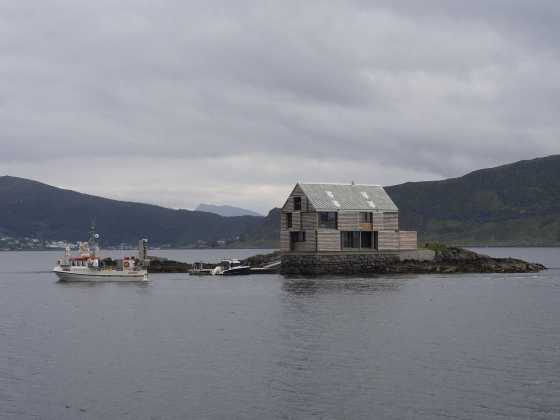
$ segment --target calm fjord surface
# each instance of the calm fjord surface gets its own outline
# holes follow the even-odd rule
[[[462,419],[556,419],[560,417],[560,269],[552,269],[538,274],[430,275],[363,278],[286,279],[275,275],[228,278],[188,277],[184,274],[152,275],[149,284],[61,284],[49,271],[59,253],[0,253],[0,419],[234,419],[364,418],[417,419],[451,418]],[[494,256],[514,256],[560,268],[560,248],[522,249],[479,249]],[[220,260],[225,251],[172,251],[169,257],[184,260]],[[253,251],[232,251],[232,256],[245,256]]]

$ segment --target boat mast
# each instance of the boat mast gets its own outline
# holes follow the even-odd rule
[[[95,219],[93,219],[90,226],[89,236],[88,243],[90,254],[91,257],[96,257],[97,252],[99,251],[99,247],[97,239],[99,238],[99,233],[98,235],[95,231]]]
[[[141,239],[140,241],[139,239],[138,250],[138,258],[140,262],[140,266],[147,267],[149,263],[148,256],[148,240],[146,239]]]

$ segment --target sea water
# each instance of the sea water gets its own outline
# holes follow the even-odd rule
[[[560,419],[560,248],[490,248],[477,250],[494,256],[512,256],[540,262],[552,268],[541,273],[519,274],[416,275],[340,278],[284,278],[278,275],[231,277],[190,277],[185,274],[153,274],[147,284],[60,284],[50,270],[60,253],[46,252],[0,252],[0,419],[395,419]],[[257,251],[174,251],[152,252],[187,262],[249,256]]]

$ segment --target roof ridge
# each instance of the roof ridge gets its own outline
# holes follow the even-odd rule
[[[369,184],[353,183],[355,184],[349,183],[348,183],[326,182],[298,182],[299,185],[326,185],[347,186],[363,186],[378,187],[382,187],[383,189],[383,186],[379,184]]]

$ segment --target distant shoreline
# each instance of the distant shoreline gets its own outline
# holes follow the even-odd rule
[[[163,248],[156,248],[150,248],[150,251],[172,251],[176,250],[197,251],[210,251],[233,250],[278,250],[278,248],[270,247],[243,247],[221,248],[185,248],[181,247]],[[65,248],[45,248],[43,249],[0,249],[0,252],[63,252]],[[103,252],[126,251],[130,251],[135,252],[138,250],[135,248],[127,248],[123,249],[117,248],[104,248],[100,250]]]
[[[205,248],[190,248],[182,247],[160,248],[150,248],[150,251],[174,251],[178,250],[185,251],[211,251],[234,250],[254,250],[258,251],[265,250],[278,250],[278,247],[252,247],[248,246],[248,247]],[[560,248],[560,244],[554,245],[493,245],[463,245],[462,248],[532,248],[537,249],[556,248]],[[46,248],[42,249],[0,249],[0,253],[3,252],[63,252],[64,248]],[[137,248],[128,248],[124,249],[114,248],[105,248],[100,251],[112,252],[117,251],[131,251],[135,252]]]

